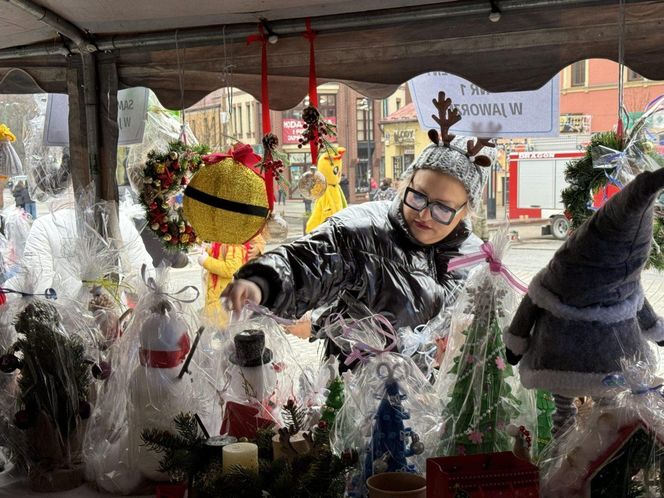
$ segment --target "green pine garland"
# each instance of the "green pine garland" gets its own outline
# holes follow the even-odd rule
[[[593,167],[593,163],[591,151],[594,147],[601,146],[618,151],[622,151],[624,146],[622,141],[614,131],[594,134],[586,149],[584,157],[567,163],[565,177],[569,185],[562,192],[562,200],[565,206],[566,216],[570,219],[572,231],[578,228],[594,213],[587,205],[592,202],[592,195],[607,185],[608,181],[607,175],[615,175],[615,168],[606,170]],[[661,220],[656,218],[653,235],[653,249],[646,267],[664,270],[664,256],[662,252],[664,248],[664,231]],[[657,153],[649,153],[655,160],[664,166],[664,161]]]
[[[272,439],[275,434],[274,429],[260,429],[254,442],[258,445],[259,463],[259,475],[238,467],[229,473],[223,473],[221,458],[212,456],[205,446],[205,438],[199,431],[194,414],[181,414],[174,420],[175,432],[159,430],[147,430],[142,433],[142,438],[147,448],[163,455],[159,466],[175,482],[188,481],[192,489],[197,491],[201,497],[260,498],[265,495],[275,498],[308,498],[312,497],[335,498],[343,496],[347,472],[353,463],[351,458],[346,457],[340,458],[332,453],[329,440],[329,430],[324,423],[313,431],[313,448],[306,454],[296,456],[291,462],[285,459],[272,460]],[[298,421],[301,409],[293,403],[296,409],[289,407],[285,410]]]

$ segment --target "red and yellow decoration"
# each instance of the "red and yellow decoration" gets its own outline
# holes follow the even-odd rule
[[[202,155],[209,151],[208,147],[203,145],[189,146],[181,142],[177,141],[169,144],[168,150],[164,153],[151,151],[145,164],[143,189],[138,199],[145,209],[149,229],[163,242],[166,247],[176,250],[186,250],[198,241],[198,237],[193,227],[184,217],[182,207],[177,204],[176,197],[185,187],[192,176],[203,164]]]
[[[213,154],[203,157],[204,165],[192,179],[184,193],[184,214],[202,240],[230,244],[243,244],[261,232],[270,213],[269,200],[264,179],[257,171],[261,163],[261,157],[254,152],[250,145],[237,144],[224,154]]]

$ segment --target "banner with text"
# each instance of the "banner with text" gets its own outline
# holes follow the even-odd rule
[[[431,99],[438,98],[438,91],[444,91],[447,96],[459,110],[462,120],[450,129],[455,134],[488,137],[526,137],[559,136],[559,76],[555,77],[541,88],[533,91],[491,93],[460,77],[444,72],[429,72],[409,80],[409,88],[414,101],[420,126],[425,129],[439,129],[439,125],[434,121],[432,114],[439,115]]]
[[[135,87],[118,91],[118,120],[119,135],[118,146],[124,146],[142,143],[144,134],[148,100],[148,88]],[[46,111],[43,141],[44,146],[65,146],[69,144],[68,116],[69,111],[67,94],[49,94]]]
[[[298,144],[303,132],[305,128],[305,124],[302,120],[294,118],[284,118],[282,121],[282,144]],[[329,117],[324,120],[333,125],[336,125],[336,117]],[[329,141],[333,143],[337,141],[337,137],[327,137]]]

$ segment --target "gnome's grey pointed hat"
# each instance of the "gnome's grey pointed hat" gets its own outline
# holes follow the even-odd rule
[[[647,261],[651,248],[653,228],[653,205],[658,191],[664,188],[664,168],[653,172],[647,171],[640,174],[621,191],[615,195],[570,237],[556,253],[546,269],[541,275],[541,284],[559,297],[562,303],[577,307],[598,305],[609,306],[625,300],[639,290],[641,272]]]

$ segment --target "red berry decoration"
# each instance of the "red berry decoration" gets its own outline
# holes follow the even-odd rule
[[[6,354],[1,356],[0,357],[0,371],[7,374],[11,373],[20,368],[22,362],[15,355],[11,354]]]
[[[318,427],[319,429],[323,430],[327,429],[328,425],[328,424],[326,421],[322,420],[320,422],[319,420]]]
[[[168,247],[186,251],[197,239],[196,234],[192,232],[186,240],[178,239],[174,242],[169,233],[168,220],[172,221],[177,225],[185,222],[181,209],[169,201],[180,194],[189,181],[189,177],[198,171],[203,164],[202,156],[210,151],[208,147],[201,145],[189,146],[181,142],[173,142],[166,153],[151,151],[148,156],[144,169],[144,187],[138,199],[146,211],[146,217],[150,222],[147,227]]]
[[[32,423],[32,418],[27,410],[20,410],[15,413],[14,419],[14,423],[16,427],[22,430],[25,430],[31,427]]]

